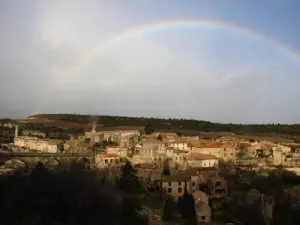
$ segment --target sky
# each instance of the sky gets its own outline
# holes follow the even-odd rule
[[[0,5],[0,118],[22,118],[32,114],[45,113],[69,113],[197,119],[228,123],[300,123],[300,106],[298,99],[300,95],[300,33],[299,27],[300,15],[300,2],[296,0],[253,0],[249,1],[231,0],[142,0],[96,0],[26,0],[2,0]]]

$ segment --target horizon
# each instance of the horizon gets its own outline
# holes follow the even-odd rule
[[[106,117],[104,116],[111,117],[116,117],[135,118],[155,119],[164,120],[192,120],[202,122],[200,121],[214,124],[233,125],[243,125],[247,126],[256,125],[286,125],[290,126],[295,125],[300,125],[300,123],[233,123],[229,122],[211,121],[198,119],[190,118],[186,118],[166,117],[157,117],[132,115],[126,115],[128,116],[123,115],[119,115],[115,114],[116,115],[110,114],[112,115],[100,114],[90,114],[64,113],[37,113],[39,114],[34,114],[28,115],[23,118],[10,118],[0,117],[0,120],[8,119],[11,120],[22,120],[27,119],[31,117],[42,115],[74,115],[94,117],[102,117],[100,116]]]
[[[20,118],[40,112],[72,112],[79,115],[88,112],[99,114],[150,117],[157,118],[192,118],[205,121],[220,121],[216,123],[251,124],[300,124],[298,101],[300,77],[300,32],[298,28],[300,1],[291,0],[287,3],[270,1],[261,2],[257,0],[243,3],[237,0],[228,0],[222,1],[190,0],[184,3],[180,1],[142,1],[134,0],[128,3],[117,0],[108,2],[94,0],[84,1],[47,1],[30,0],[25,2],[8,1],[0,2],[0,27],[2,35],[0,59],[0,117]]]

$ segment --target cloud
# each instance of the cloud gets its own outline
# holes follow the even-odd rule
[[[0,64],[1,81],[0,86],[0,116],[22,117],[34,113],[56,113],[60,112],[168,117],[191,118],[227,122],[299,122],[297,100],[300,92],[297,86],[299,79],[298,73],[300,66],[298,62],[294,62],[273,47],[239,35],[222,31],[192,30],[165,32],[133,38],[98,50],[88,61],[84,60],[93,49],[128,26],[132,21],[124,19],[120,9],[94,1],[84,4],[80,1],[68,2],[53,1],[40,3],[36,7],[28,6],[25,12],[18,9],[15,4],[7,6],[14,17],[7,13],[0,23],[2,31],[5,35],[1,41]],[[25,15],[31,15],[25,24],[22,20]]]

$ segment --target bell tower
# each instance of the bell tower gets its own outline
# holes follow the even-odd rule
[[[19,137],[18,136],[18,125],[15,125],[15,138]]]
[[[97,125],[95,121],[94,121],[92,125],[92,132],[95,133],[96,133],[96,129]]]

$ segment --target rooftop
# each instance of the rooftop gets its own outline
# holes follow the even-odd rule
[[[207,160],[218,159],[218,158],[212,155],[200,153],[191,153],[185,156],[187,160]]]
[[[121,157],[117,154],[109,153],[103,153],[98,155],[100,155],[100,157],[105,158],[119,158]]]
[[[188,151],[178,149],[174,149],[173,152],[174,153],[188,153]]]
[[[178,174],[170,175],[166,176],[162,176],[162,182],[178,182],[178,181],[182,182],[189,181],[190,179],[190,177],[184,173],[182,173]]]

